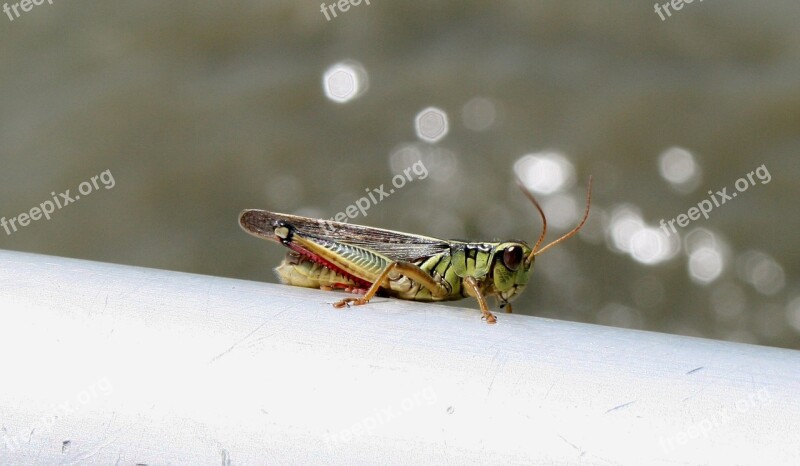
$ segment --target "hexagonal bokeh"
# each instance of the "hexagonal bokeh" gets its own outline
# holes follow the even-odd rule
[[[447,114],[443,110],[433,107],[428,107],[417,114],[415,118],[415,129],[418,137],[424,141],[432,143],[439,141],[447,134],[449,130]]]
[[[331,100],[338,103],[346,103],[360,96],[367,90],[368,84],[368,76],[365,69],[358,63],[351,60],[347,60],[333,65],[326,70],[323,77],[323,89],[327,97]]]

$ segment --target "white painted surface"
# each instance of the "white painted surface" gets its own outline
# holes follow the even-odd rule
[[[367,306],[335,311],[330,305],[339,294],[268,284],[11,252],[0,250],[0,461],[4,464],[232,464],[768,464],[800,464],[800,352],[498,313],[498,325],[482,324],[475,303],[465,301],[465,309],[381,299]]]

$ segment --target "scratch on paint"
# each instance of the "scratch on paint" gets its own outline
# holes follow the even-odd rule
[[[617,406],[608,410],[605,412],[606,414],[613,411],[624,408],[635,403],[637,401],[635,400],[628,402]]]
[[[225,355],[229,353],[237,346],[257,332],[271,321],[272,317],[258,326],[253,330],[232,345],[226,350],[216,356],[209,361],[209,365],[215,361]]]
[[[66,458],[61,461],[61,464],[72,465],[81,464],[85,464],[86,460],[98,454],[101,450],[115,442],[117,439],[117,437],[113,437],[105,441],[98,443],[95,447],[84,452],[78,451],[73,455],[70,455],[71,457]]]
[[[560,435],[557,436],[560,438],[566,443],[572,447],[576,450],[580,452],[580,456],[584,456],[586,452],[574,444],[568,441],[567,439]]]

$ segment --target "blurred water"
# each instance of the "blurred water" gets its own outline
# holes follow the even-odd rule
[[[0,248],[269,281],[284,251],[245,236],[236,225],[236,214],[245,206],[330,217],[420,160],[430,175],[407,183],[358,219],[358,223],[441,237],[536,239],[541,227],[535,211],[513,183],[513,166],[538,196],[550,219],[551,239],[571,228],[581,215],[586,179],[595,174],[592,216],[580,235],[537,258],[532,284],[514,307],[542,316],[800,348],[800,266],[796,252],[800,215],[797,208],[800,138],[800,5],[795,2],[695,2],[662,22],[647,2],[511,1],[507,2],[437,1],[384,2],[372,0],[326,21],[318,2],[119,2],[78,1],[46,3],[11,21],[0,15],[0,216],[14,217],[63,192],[108,169],[117,181],[113,189],[101,189],[9,235],[0,229]],[[672,234],[658,223],[676,218],[723,187],[736,192],[735,182],[763,164],[772,176],[768,184],[756,181],[734,198]]]

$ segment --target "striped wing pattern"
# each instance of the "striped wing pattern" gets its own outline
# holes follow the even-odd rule
[[[276,213],[262,210],[251,209],[243,211],[240,215],[240,225],[249,233],[256,236],[277,241],[273,231],[281,222],[291,226],[304,237],[327,243],[345,243],[372,251],[395,261],[403,261],[414,262],[420,259],[449,251],[453,241],[446,241],[434,238],[382,229],[287,214]]]

